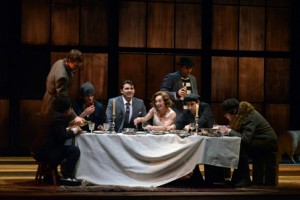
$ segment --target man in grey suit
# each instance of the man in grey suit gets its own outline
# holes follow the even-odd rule
[[[146,108],[143,100],[138,98],[134,97],[135,92],[134,83],[130,80],[125,80],[121,85],[120,89],[121,95],[117,97],[109,99],[106,111],[106,117],[107,121],[111,126],[113,114],[115,114],[115,131],[118,132],[122,132],[123,128],[135,128],[133,120],[138,117],[141,117],[146,115]],[[127,110],[128,112],[125,111]]]
[[[73,49],[68,53],[66,58],[57,60],[52,66],[50,71],[47,77],[46,84],[46,91],[43,98],[41,106],[41,113],[44,115],[48,114],[52,108],[52,104],[56,97],[63,96],[69,96],[69,91],[74,73],[78,71],[82,65],[83,59],[82,53],[78,49]],[[79,125],[85,121],[83,118],[77,116],[75,112],[73,111],[70,116],[68,116],[69,121],[75,120],[73,122]]]
[[[184,104],[183,100],[186,95],[191,93],[198,94],[197,83],[195,76],[191,75],[192,69],[194,65],[193,61],[188,57],[181,57],[179,63],[180,67],[178,71],[171,73],[167,74],[163,80],[161,84],[161,91],[165,91],[167,92],[174,103],[173,109],[176,113],[176,119],[180,118],[180,114],[181,115],[184,108]]]

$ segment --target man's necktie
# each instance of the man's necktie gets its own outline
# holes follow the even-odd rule
[[[125,123],[128,124],[129,124],[129,120],[130,106],[129,108],[130,104],[130,103],[127,102],[126,105],[125,119]]]

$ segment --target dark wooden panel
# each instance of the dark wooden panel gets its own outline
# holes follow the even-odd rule
[[[290,63],[289,59],[285,59],[275,58],[274,59],[268,58],[270,59],[266,59],[266,75],[265,82],[266,86],[265,91],[265,97],[266,101],[271,102],[288,102],[289,100],[289,94],[290,72]]]
[[[174,4],[166,3],[152,3],[152,2],[147,5],[149,5],[148,10],[148,23],[147,28],[148,26],[147,39],[147,47],[154,48],[173,48],[174,46]]]
[[[291,4],[292,0],[283,0],[285,1],[281,0],[268,0],[266,2],[268,7],[269,6],[291,6]]]
[[[7,50],[8,49],[0,48],[0,55],[1,65],[0,82],[0,97],[1,99],[5,99],[9,97],[10,91],[9,92],[10,84],[10,73],[12,57],[11,54],[9,57]]]
[[[51,28],[51,34],[52,44],[57,45],[78,45],[79,43],[79,0],[53,0],[52,3],[52,10],[51,21],[52,19]]]
[[[146,3],[144,2],[121,2],[120,6],[119,33],[119,46],[122,47],[145,47],[146,45]]]
[[[80,71],[80,75],[79,79],[80,85],[86,81],[90,81],[94,86],[96,91],[95,96],[96,99],[99,100],[104,101],[102,100],[107,100],[107,86],[108,78],[107,74],[108,68],[108,55],[106,54],[100,54],[84,53],[84,59],[83,64],[84,68]]]
[[[191,74],[195,76],[197,80],[198,93],[201,95],[202,79],[202,75],[201,71],[202,73],[201,57],[199,56],[187,56],[190,57],[192,59],[195,64],[193,67]],[[177,68],[179,67],[178,62],[179,64],[180,58],[183,56],[178,56],[180,55],[176,56],[176,60]],[[206,96],[205,98],[207,98]]]
[[[240,0],[213,0],[213,3],[216,4],[234,4],[238,5],[239,1]]]
[[[80,42],[82,45],[99,46],[107,46],[107,31],[108,33],[107,26],[107,4],[106,0],[99,1],[91,0],[83,0],[82,3],[81,16],[80,38]]]
[[[40,99],[43,97],[45,90],[46,86],[45,85],[47,74],[48,76],[50,61],[50,56],[48,52],[35,50],[37,51],[23,51],[21,55],[20,56],[20,60],[22,60],[22,65],[23,66],[18,69],[19,77],[19,86],[22,86],[18,88],[20,95],[21,99]]]
[[[266,33],[266,47],[267,51],[290,51],[290,45],[291,39],[290,32],[291,34],[291,29],[290,22],[291,24],[290,13],[291,12],[290,8],[274,8],[270,7],[272,8],[267,8],[267,12]]]
[[[244,100],[252,102],[263,102],[264,100],[264,59],[262,58],[240,58],[239,61],[239,81],[238,79],[239,85],[239,98],[240,100]]]
[[[9,130],[9,100],[0,100],[0,130],[1,128],[0,135],[1,139],[0,142],[0,147],[8,147],[9,145],[9,137],[10,139]]]
[[[119,59],[119,86],[123,81],[128,79],[133,81],[135,85],[135,96],[142,99],[145,99],[146,89],[146,79],[145,75],[146,67],[146,55],[123,54],[122,54],[120,54]]]
[[[49,42],[50,36],[50,0],[26,0],[22,1],[22,30],[21,28],[22,43],[33,44],[46,44]]]
[[[212,101],[222,101],[228,98],[237,97],[237,80],[238,76],[237,65],[237,58],[233,57],[212,57],[212,65],[211,86],[211,97]]]
[[[257,0],[239,0],[241,6],[242,5],[257,5],[264,6],[265,5],[265,1]]]
[[[288,104],[266,104],[265,107],[266,112],[265,115],[266,118],[274,129],[277,134],[278,135],[289,129],[289,125],[290,107]]]
[[[224,114],[220,106],[221,101],[220,103],[212,103],[210,104],[214,117],[216,123],[222,125],[229,125],[229,124],[228,120],[224,117]]]
[[[265,37],[265,16],[264,7],[245,7],[241,6],[240,9],[240,23],[239,44],[239,49],[242,50],[252,50],[263,51],[265,47],[265,41],[264,43]]]
[[[29,149],[30,146],[36,134],[37,126],[38,128],[40,118],[40,114],[41,100],[21,100],[20,103],[20,135],[18,138],[18,143],[19,147],[24,147]]]
[[[178,48],[197,49],[201,49],[202,43],[201,44],[202,40],[201,41],[202,35],[202,16],[202,7],[201,5],[193,4],[176,4],[176,17],[175,28],[176,26],[175,35],[175,47]]]
[[[212,48],[215,49],[233,50],[237,50],[238,46],[238,7],[236,6],[214,5],[213,8],[212,30]]]
[[[151,100],[152,95],[156,92],[160,90],[161,84],[164,77],[169,73],[173,72],[175,67],[174,62],[174,57],[169,55],[150,55],[148,56],[147,65],[147,91],[146,95],[147,100]]]

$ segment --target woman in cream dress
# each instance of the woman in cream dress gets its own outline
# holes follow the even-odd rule
[[[148,130],[157,131],[166,131],[168,126],[170,126],[174,121],[176,117],[176,113],[170,108],[173,104],[173,103],[169,96],[166,92],[162,91],[157,91],[152,97],[152,102],[153,106],[149,111],[146,116],[142,117],[137,117],[134,121],[135,124],[141,123],[145,123],[151,119],[153,119],[153,125],[148,125],[144,128]]]

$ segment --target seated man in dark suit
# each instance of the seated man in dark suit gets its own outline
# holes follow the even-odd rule
[[[185,96],[184,102],[187,107],[183,112],[179,119],[176,120],[174,124],[168,127],[168,130],[184,130],[188,131],[190,128],[190,123],[194,123],[196,115],[198,115],[198,119],[197,123],[199,128],[212,128],[215,123],[210,105],[204,102],[200,101],[200,95],[192,93]],[[205,171],[205,185],[212,186],[214,182],[224,181],[224,175],[223,168],[208,165],[204,165]],[[204,185],[204,181],[198,165],[197,165],[193,171],[193,174],[191,178],[191,184],[194,186],[200,186]],[[221,177],[218,176],[221,174]]]
[[[67,145],[66,142],[69,139],[74,138],[78,134],[82,132],[81,128],[79,126],[75,125],[71,127],[68,127],[69,123],[68,117],[73,111],[71,105],[71,100],[67,97],[62,96],[55,98],[52,104],[53,108],[49,113],[42,118],[41,126],[39,127],[37,135],[31,146],[31,151],[34,157],[37,161],[44,162],[50,165],[50,169],[56,169],[58,165],[61,165],[61,170],[63,177],[61,180],[68,184],[75,185],[79,185],[82,183],[75,179],[73,172],[80,155],[80,151],[78,147],[71,143]]]

